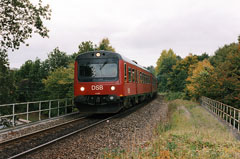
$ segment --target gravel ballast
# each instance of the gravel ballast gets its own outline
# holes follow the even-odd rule
[[[47,159],[54,158],[63,159],[67,158],[71,159],[75,158],[79,159],[92,158],[90,159],[100,158],[100,155],[106,148],[111,150],[116,148],[129,150],[133,149],[136,145],[143,144],[148,141],[152,139],[155,129],[158,123],[167,121],[168,109],[168,105],[164,102],[160,96],[155,99],[149,103],[145,106],[139,109],[133,113],[126,116],[110,120],[94,127],[86,130],[54,144],[32,154],[24,157],[29,158],[49,158]]]
[[[80,117],[84,115],[78,114],[80,113],[76,113],[71,115],[71,114],[63,116],[53,118],[46,120],[44,120],[37,122],[24,125],[18,128],[17,127],[7,131],[1,132],[0,133],[0,143],[6,141],[6,140],[10,140],[15,138],[20,137],[27,134],[32,133],[36,131],[38,131],[55,126],[56,125],[61,124],[70,120],[72,120]]]

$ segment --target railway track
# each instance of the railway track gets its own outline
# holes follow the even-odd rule
[[[110,119],[110,116],[109,118],[101,119],[96,119],[84,117],[80,117],[82,118],[75,119],[62,124],[57,125],[53,127],[38,131],[13,139],[0,143],[0,158],[6,159],[7,158],[16,158],[21,157],[30,153],[36,150],[51,144],[76,133],[84,130],[88,128]]]
[[[139,108],[145,105],[147,102],[138,105],[120,113],[102,118],[95,118],[83,117],[69,121],[65,123],[57,125],[53,127],[27,134],[18,138],[13,139],[0,143],[0,158],[6,159],[7,158],[12,159],[16,158],[23,157],[33,152],[63,139],[80,132],[111,119],[117,117],[121,117],[129,114],[133,112]]]

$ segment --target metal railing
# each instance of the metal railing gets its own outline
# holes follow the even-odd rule
[[[214,113],[220,118],[222,119],[234,129],[238,129],[237,130],[240,134],[240,109],[237,109],[233,107],[212,99],[205,97],[201,97],[201,105],[206,107],[208,109]]]
[[[65,99],[48,100],[42,101],[29,102],[17,103],[0,105],[0,129],[6,127],[14,126],[23,124],[42,120],[63,115],[74,112],[73,106],[74,106],[73,102],[73,98],[67,98]]]

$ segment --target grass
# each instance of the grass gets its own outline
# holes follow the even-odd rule
[[[179,159],[214,159],[218,158],[225,159],[231,159],[240,158],[240,142],[235,139],[229,131],[204,109],[193,102],[177,99],[169,103],[169,108],[170,118],[168,122],[164,124],[161,124],[156,128],[155,137],[152,142],[145,143],[136,147],[134,151],[130,151],[121,149],[111,150],[106,150],[102,156],[102,158],[139,158],[143,159],[147,158],[164,159],[176,158]]]

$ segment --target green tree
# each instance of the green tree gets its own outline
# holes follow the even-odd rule
[[[206,59],[209,59],[209,55],[206,53],[201,54],[203,55],[199,55],[197,56],[198,60],[198,61],[202,61]]]
[[[228,53],[228,54],[224,62],[223,61],[220,65],[214,69],[216,69],[215,72],[216,72],[218,77],[217,82],[219,88],[220,86],[220,91],[216,90],[217,91],[221,93],[216,99],[230,105],[240,108],[240,70],[240,51],[236,52],[237,51],[235,51]]]
[[[79,54],[87,52],[96,50],[96,46],[97,48],[96,44],[92,44],[94,43],[90,41],[86,41],[84,42],[80,42],[82,43],[78,46],[78,50],[79,49],[77,53],[74,53],[71,57],[72,61],[74,61]]]
[[[157,62],[157,65],[155,69],[157,77],[159,84],[159,89],[161,92],[165,92],[169,90],[169,89],[167,85],[169,76],[172,71],[173,64],[174,65],[175,65],[177,61],[177,57],[175,53],[174,53],[172,49],[167,50],[163,50],[160,57],[159,58]]]
[[[43,21],[46,20],[50,20],[51,12],[48,5],[44,6],[42,5],[42,1],[40,0],[37,5],[33,5],[29,0],[1,0],[0,3],[0,62],[0,82],[1,84],[0,89],[1,103],[12,102],[14,101],[13,97],[14,89],[14,71],[10,71],[8,64],[7,53],[8,49],[13,49],[11,50],[19,49],[20,45],[25,43],[26,40],[32,37],[33,32],[38,34],[42,37],[48,37],[49,30],[44,26]]]
[[[95,49],[100,50],[104,50],[109,51],[116,52],[114,48],[110,45],[110,42],[108,38],[103,38],[99,44],[99,46]]]
[[[238,52],[238,44],[236,43],[232,43],[228,45],[224,45],[224,46],[220,48],[216,51],[215,52],[214,57],[213,55],[210,59],[211,64],[215,67],[218,67],[219,64],[220,66],[222,62],[223,63],[226,59],[226,58],[228,55],[229,54],[236,52]]]
[[[45,90],[48,92],[49,98],[50,99],[55,99],[72,97],[73,95],[73,90],[74,72],[74,64],[70,64],[68,67],[68,68],[61,67],[50,73],[47,79],[43,79],[43,82],[45,86]]]
[[[17,95],[17,101],[20,102],[29,101],[40,100],[45,98],[43,90],[44,90],[44,86],[42,82],[42,79],[47,77],[47,75],[41,62],[38,58],[34,61],[28,60],[22,65],[20,69],[16,71],[16,81],[17,91],[16,89]]]
[[[43,25],[43,20],[49,20],[51,15],[51,10],[49,9],[49,5],[43,6],[41,0],[39,0],[38,5],[34,5],[28,0],[1,0],[0,3],[0,28],[1,32],[0,37],[1,45],[1,49],[6,52],[7,49],[18,49],[21,43],[25,43],[25,39],[26,40],[31,37],[33,32],[38,34],[43,37],[47,37],[48,35],[49,30]]]
[[[49,71],[53,71],[57,69],[58,68],[63,67],[67,67],[69,64],[71,60],[71,56],[70,58],[65,52],[62,51],[61,52],[57,46],[53,51],[48,54],[48,59],[46,59],[44,63],[45,63],[47,69],[48,67]]]
[[[78,47],[79,49],[78,53],[80,54],[81,53],[92,51],[94,51],[96,48],[97,47],[96,44],[94,46],[93,42],[89,41],[84,41],[86,42],[82,42]]]
[[[14,77],[14,73],[9,68],[9,64],[7,59],[7,55],[3,52],[0,51],[0,83],[0,104],[2,104],[14,102],[14,94],[15,88]]]
[[[148,66],[147,69],[148,70],[154,75],[155,75],[155,70],[154,66],[150,65],[152,66]]]

